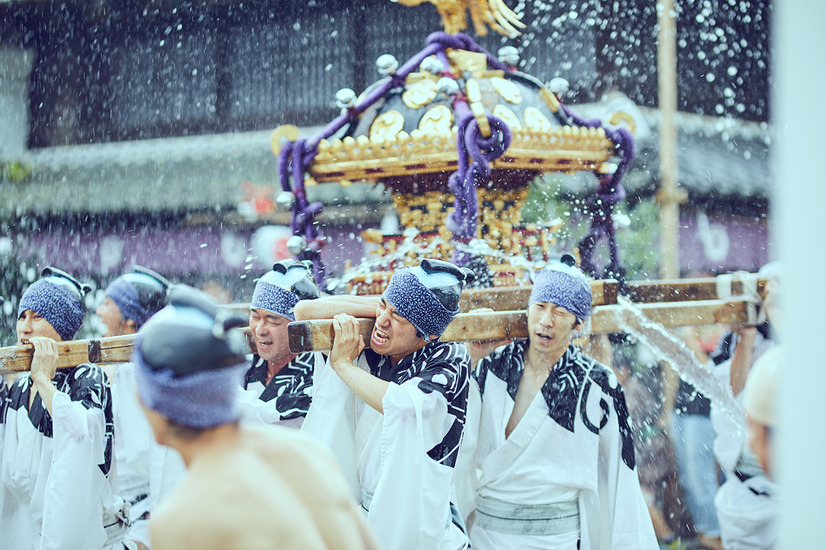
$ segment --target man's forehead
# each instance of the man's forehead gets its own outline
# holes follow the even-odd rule
[[[381,302],[384,306],[388,310],[398,318],[408,323],[412,324],[409,320],[404,317],[391,303],[382,296]]]
[[[563,306],[560,305],[553,302],[544,302],[538,301],[531,305],[541,305],[544,307],[551,307],[559,309],[563,311],[572,315],[576,315],[575,314]]]
[[[266,318],[270,318],[278,320],[285,320],[289,321],[290,320],[276,313],[260,308],[250,308],[250,312],[255,314]]]

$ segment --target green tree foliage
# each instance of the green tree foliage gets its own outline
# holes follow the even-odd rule
[[[625,266],[628,280],[638,280],[658,278],[660,256],[657,244],[659,240],[658,225],[658,208],[653,198],[641,198],[633,202],[623,201],[615,208],[615,224],[617,228],[617,238],[621,263]],[[590,213],[588,207],[589,195],[578,195],[564,194],[561,190],[564,176],[549,174],[535,179],[531,184],[530,192],[522,211],[522,223],[550,223],[557,219],[563,222],[558,236],[560,251],[573,251],[590,227]],[[597,265],[606,265],[608,255],[607,244],[604,240],[598,244],[595,252]]]

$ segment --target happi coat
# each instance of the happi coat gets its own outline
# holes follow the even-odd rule
[[[548,378],[509,437],[505,438],[505,430],[514,408],[514,400],[524,367],[524,355],[529,342],[518,341],[502,347],[480,362],[476,374],[482,400],[476,464],[478,469],[476,518],[470,534],[474,550],[588,549],[621,550],[657,549],[657,543],[638,480],[629,417],[622,388],[611,369],[587,358],[571,345],[551,371]],[[526,511],[530,506],[563,505],[579,511],[579,530],[567,523],[562,532],[555,534],[523,534],[523,528],[516,527],[517,533],[503,533],[500,524],[494,532],[489,516],[480,515],[481,499]],[[510,522],[506,530],[513,530],[517,522]]]
[[[467,547],[468,541],[461,518],[454,504],[453,475],[464,426],[469,382],[468,354],[463,345],[433,341],[391,366],[389,358],[367,349],[355,360],[359,367],[390,383],[382,401],[383,414],[368,406],[349,389],[327,363],[317,376],[313,403],[301,430],[319,439],[333,450],[357,500],[366,512],[368,522],[381,549],[388,550],[427,549],[432,550],[459,550]]]
[[[266,384],[267,370],[267,361],[257,355],[253,355],[250,366],[242,382],[243,390],[240,394],[238,402],[243,420],[257,423],[276,424],[286,427],[300,428],[312,402],[312,394],[314,373],[322,368],[325,362],[325,356],[320,352],[306,352],[297,356],[277,373]]]
[[[48,413],[38,393],[29,409],[31,378],[26,375],[7,388],[3,383],[3,399],[0,405],[0,548],[25,550],[29,549],[94,550],[106,547],[122,536],[126,524],[121,500],[113,494],[108,477],[112,463],[114,429],[110,388],[103,370],[96,365],[84,364],[74,368],[58,370],[53,380],[57,390],[53,399],[53,417]]]

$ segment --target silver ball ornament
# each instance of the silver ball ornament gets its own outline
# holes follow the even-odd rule
[[[287,240],[286,245],[289,252],[294,255],[297,255],[306,250],[307,245],[305,237],[298,235],[293,235]]]
[[[513,46],[504,46],[498,50],[498,59],[503,63],[512,67],[514,67],[518,64],[520,57],[519,52],[517,48]]]
[[[283,191],[278,193],[275,200],[278,210],[282,212],[288,212],[292,210],[296,202],[295,196],[292,192],[288,191]]]
[[[422,61],[420,65],[420,70],[426,72],[433,74],[441,74],[443,69],[442,64],[437,58],[433,56],[429,56]]]
[[[570,83],[565,79],[561,77],[556,77],[547,83],[548,89],[554,93],[558,95],[563,95],[569,91],[570,87]]]
[[[444,94],[449,96],[454,94],[459,91],[459,86],[457,82],[453,79],[448,77],[443,77],[438,80],[436,87],[438,91]]]
[[[399,66],[399,62],[393,55],[389,54],[382,54],[376,61],[376,67],[378,72],[382,75],[389,75],[395,73]]]
[[[348,109],[354,106],[356,102],[357,96],[355,92],[351,89],[347,88],[343,88],[336,92],[335,97],[336,106],[341,109]]]

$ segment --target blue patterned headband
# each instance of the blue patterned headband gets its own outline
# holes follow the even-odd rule
[[[458,312],[458,308],[454,311],[447,310],[438,299],[419,279],[410,268],[404,268],[395,272],[390,281],[383,295],[384,299],[392,305],[399,313],[403,317],[412,323],[419,332],[424,335],[427,341],[429,335],[441,336],[444,331]]]
[[[300,298],[291,292],[273,284],[268,283],[263,280],[259,280],[255,287],[251,303],[251,308],[262,309],[276,314],[286,318],[291,321],[295,321],[294,314],[294,308]]]
[[[137,327],[141,327],[154,312],[148,312],[141,303],[137,290],[122,276],[114,280],[106,289],[105,295],[113,300],[120,310],[124,318],[133,320]]]
[[[62,285],[50,281],[48,277],[37,280],[28,287],[21,298],[18,309],[18,319],[27,308],[33,310],[49,322],[63,340],[71,340],[82,326],[85,313],[85,307],[80,294]]]
[[[141,330],[131,358],[136,365],[136,379],[140,398],[144,405],[158,412],[174,423],[193,428],[204,429],[235,421],[240,417],[236,399],[246,365],[242,335],[232,329],[245,321],[222,313],[208,296],[202,292],[181,285],[171,290],[170,305],[153,316]]]
[[[136,382],[141,402],[147,407],[158,412],[171,421],[177,424],[198,429],[206,429],[239,420],[240,414],[237,404],[237,390],[240,386],[247,364],[243,363],[238,365],[198,372],[184,376],[177,376],[170,369],[154,370],[145,362],[140,352],[136,351],[131,358],[136,365]]]
[[[291,259],[275,263],[272,270],[263,275],[256,285],[251,303],[251,309],[263,309],[281,316],[294,322],[294,307],[301,299],[314,299],[319,297],[318,287],[313,278],[311,268],[307,263]]]
[[[562,263],[559,263],[539,271],[536,275],[529,302],[531,304],[539,302],[549,302],[562,307],[575,315],[580,321],[584,321],[590,315],[592,304],[592,292],[589,282],[582,272],[576,268]]]

